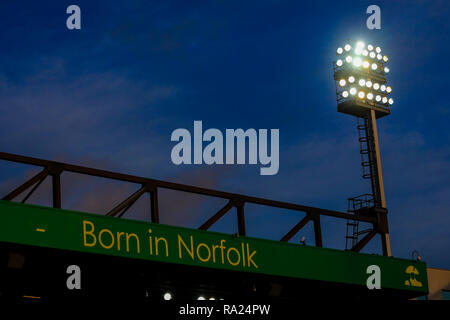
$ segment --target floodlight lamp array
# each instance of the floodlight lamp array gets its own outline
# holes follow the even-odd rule
[[[374,106],[386,109],[393,105],[394,101],[390,96],[392,90],[391,86],[386,84],[386,76],[390,71],[386,64],[388,61],[388,57],[383,55],[380,47],[365,43],[361,41],[353,41],[349,40],[343,47],[339,47],[336,51],[337,58],[334,62],[334,77],[336,85],[336,91],[338,103],[349,101],[353,99],[360,103],[368,105],[369,107]]]

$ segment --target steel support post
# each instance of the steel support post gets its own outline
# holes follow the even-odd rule
[[[379,145],[377,128],[376,121],[375,111],[372,109],[370,113],[370,118],[371,126],[373,134],[373,141],[375,149],[376,167],[379,191],[379,195],[381,203],[381,208],[386,208],[386,203],[384,187],[382,172],[380,150]],[[387,217],[384,222],[382,222],[386,224],[386,232],[380,233],[382,240],[382,245],[383,255],[387,256],[391,256],[390,240],[387,226]]]
[[[159,216],[158,197],[158,191],[156,186],[153,186],[149,187],[151,216],[151,221],[154,223],[159,223]]]
[[[237,212],[238,230],[238,234],[242,236],[245,236],[246,234],[245,222],[244,207],[244,202],[239,202],[236,206]]]

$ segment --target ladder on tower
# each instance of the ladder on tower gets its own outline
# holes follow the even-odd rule
[[[373,162],[370,157],[369,145],[370,141],[370,137],[368,133],[368,128],[367,119],[357,118],[358,139],[360,147],[360,152],[362,171],[362,175],[363,179],[372,179],[373,175],[371,169],[373,165]]]
[[[360,153],[362,172],[362,179],[370,179],[372,186],[372,190],[374,190],[374,161],[371,155],[370,148],[372,141],[371,130],[369,127],[368,118],[357,118],[358,139],[360,148]],[[359,231],[360,227],[358,220],[348,219],[346,225],[346,250],[350,250],[358,241],[360,236],[372,231],[371,227]],[[357,214],[364,208],[372,207],[375,205],[374,198],[375,198],[373,194],[365,194],[348,199],[348,205],[347,212],[350,214]]]
[[[348,250],[352,249],[358,241],[359,237],[363,235],[372,231],[372,228],[366,228],[362,230],[358,230],[360,229],[359,221],[350,219],[347,219],[346,228],[346,245],[345,249]],[[370,208],[374,206],[373,195],[371,194],[364,194],[359,196],[348,199],[348,207],[347,212],[350,214],[356,215],[360,212],[365,208]]]

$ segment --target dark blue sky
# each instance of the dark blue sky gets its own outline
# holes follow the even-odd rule
[[[391,116],[378,120],[393,256],[408,257],[415,248],[431,266],[450,268],[450,159],[449,101],[448,97],[450,61],[449,2],[445,1],[247,1],[93,1],[2,1],[0,5],[0,111],[0,151],[77,163],[134,174],[309,205],[346,211],[346,198],[370,191],[369,185],[362,180],[355,118],[337,113],[331,62],[338,46],[342,46],[347,38],[360,39],[380,46],[389,57],[390,77],[395,102]],[[280,170],[276,176],[259,176],[259,166],[174,166],[170,159],[170,133],[178,127],[192,129],[194,120],[202,120],[204,128],[280,128]],[[63,207],[104,213],[135,187],[84,180],[66,175],[63,179],[64,192]],[[219,208],[221,204],[185,197],[174,203],[172,193],[166,193],[162,204],[163,222],[195,227]],[[300,217],[296,214],[249,206],[248,229],[250,235],[279,239]],[[3,162],[0,166],[0,189],[3,193],[35,171]],[[324,219],[324,246],[341,249],[344,244],[345,226],[337,220]],[[82,30],[70,32],[66,27],[66,7],[74,3],[81,7]],[[366,27],[366,7],[372,4],[381,6],[382,30],[369,31]],[[234,222],[230,214],[214,230],[233,232]],[[366,252],[380,252],[378,239],[367,248]],[[313,237],[309,226],[294,241],[303,235],[312,243]],[[31,202],[47,203],[43,193],[31,198]],[[142,219],[138,204],[129,216]]]

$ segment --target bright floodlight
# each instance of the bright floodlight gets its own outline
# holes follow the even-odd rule
[[[390,70],[387,64],[388,59],[387,55],[381,54],[381,48],[372,44],[367,45],[361,40],[355,41],[350,40],[336,49],[336,59],[334,63],[334,77],[335,81],[338,107],[338,111],[360,117],[365,117],[370,109],[374,110],[377,118],[384,116],[390,113],[390,107],[393,102],[388,95],[392,92],[392,88],[388,86],[388,82],[386,78]]]
[[[391,88],[387,79],[390,66],[386,65],[388,60],[379,46],[372,44],[365,45],[361,38],[356,41],[348,39],[345,44],[341,43],[344,49],[343,55],[337,53],[333,63],[333,77],[335,84],[336,93],[337,111],[357,118],[362,166],[368,165],[370,170],[363,170],[363,178],[371,178],[372,193],[363,196],[365,204],[361,205],[362,196],[352,198],[355,217],[357,213],[372,217],[384,225],[376,230],[372,230],[370,237],[378,233],[382,236],[383,250],[383,255],[391,256],[389,237],[387,226],[387,218],[379,215],[383,212],[387,212],[386,206],[381,168],[377,128],[376,121],[380,118],[390,114],[394,101],[391,97]],[[360,240],[358,236],[362,233],[354,230],[347,230],[347,238],[353,238],[350,248],[359,250],[371,238],[367,235]],[[338,66],[336,59],[342,59],[343,64]],[[355,202],[359,208],[355,210]],[[362,138],[361,130],[365,131]],[[346,249],[349,249],[347,240]]]
[[[172,298],[172,294],[168,292],[166,292],[163,297],[165,301],[166,300],[171,300]]]
[[[353,62],[354,66],[356,67],[360,67],[362,65],[362,61],[361,58],[358,57],[354,59]]]
[[[201,296],[199,296],[197,300],[206,300],[205,297]]]

